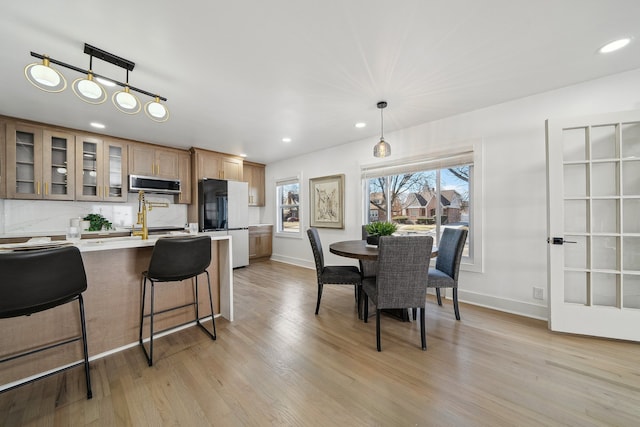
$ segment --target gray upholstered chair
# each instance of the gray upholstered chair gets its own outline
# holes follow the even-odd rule
[[[428,287],[436,289],[438,305],[442,306],[440,288],[452,288],[453,292],[453,302],[456,319],[460,320],[458,304],[458,278],[462,254],[468,233],[467,228],[445,228],[438,246],[438,254],[435,269],[431,269],[428,274]]]
[[[317,275],[318,290],[315,314],[318,314],[324,284],[353,285],[355,293],[356,303],[359,304],[359,300],[361,280],[361,275],[359,269],[354,266],[325,266],[322,247],[319,235],[316,228],[309,228],[307,231],[314,257]]]
[[[420,308],[421,349],[426,350],[425,311],[428,272],[433,242],[433,238],[429,236],[384,236],[380,238],[378,258],[378,271],[376,277],[363,278],[362,285],[363,291],[368,298],[364,298],[364,321],[368,321],[368,303],[369,297],[376,306],[376,330],[377,350],[381,352],[380,327],[381,309],[403,309]]]
[[[67,337],[61,340],[47,343],[41,346],[0,358],[0,363],[7,362],[23,356],[30,356],[43,351],[78,341],[82,343],[83,360],[74,363],[32,378],[26,382],[6,388],[2,391],[7,391],[19,386],[70,368],[74,366],[84,365],[87,394],[87,400],[92,398],[89,361],[88,357],[86,323],[83,298],[82,294],[87,288],[87,279],[81,254],[76,246],[13,252],[0,254],[0,319],[27,316],[78,300],[79,313],[79,333],[74,337]]]

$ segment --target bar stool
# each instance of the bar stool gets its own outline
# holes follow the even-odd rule
[[[154,335],[186,325],[192,321],[154,332],[154,316],[194,305],[195,309],[195,320],[198,326],[203,330],[215,341],[216,333],[210,279],[207,269],[211,261],[211,238],[207,236],[190,237],[171,237],[158,239],[154,247],[149,265],[148,270],[142,273],[143,279],[139,342],[150,366],[153,366],[153,345]],[[154,312],[154,291],[156,283],[182,281],[194,277],[194,301],[160,310]],[[208,316],[200,317],[198,301],[198,275],[204,273],[207,277],[212,326],[212,333],[200,321]],[[145,318],[149,318],[149,352],[145,346],[143,340],[143,324]],[[150,312],[145,315],[145,306],[147,282],[150,281]]]
[[[87,393],[87,399],[91,399],[92,395],[87,345],[86,326],[82,293],[87,289],[87,281],[81,254],[76,246],[12,252],[0,254],[0,318],[9,318],[32,315],[77,300],[79,305],[81,333],[74,337],[64,339],[35,348],[2,357],[0,363],[6,362],[78,341],[82,341],[84,360],[44,374],[3,390],[7,391],[79,365],[84,365]]]

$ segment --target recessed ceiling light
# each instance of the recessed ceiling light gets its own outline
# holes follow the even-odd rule
[[[282,137],[282,141],[287,143],[292,141],[292,139],[288,137],[284,137],[283,139]]]
[[[97,122],[91,122],[90,125],[95,128],[102,129],[106,128],[105,127],[105,125]]]
[[[628,45],[631,40],[630,38],[621,38],[623,39],[616,40],[609,43],[600,48],[599,51],[601,53],[609,53],[620,49]]]
[[[366,127],[366,123],[362,122],[359,122],[355,124],[355,127],[358,128],[362,128]]]
[[[242,153],[241,152],[240,157],[246,158],[247,156],[247,154],[246,153]]]

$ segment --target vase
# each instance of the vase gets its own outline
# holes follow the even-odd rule
[[[379,235],[370,235],[366,237],[367,244],[377,246],[379,243]]]

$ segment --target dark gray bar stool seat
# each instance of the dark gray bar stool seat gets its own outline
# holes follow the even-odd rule
[[[148,270],[142,273],[143,277],[143,286],[141,310],[139,342],[147,359],[149,366],[153,366],[153,347],[154,335],[183,326],[189,322],[167,328],[161,331],[154,332],[154,316],[190,306],[195,306],[195,320],[198,326],[214,340],[216,339],[216,334],[210,277],[207,269],[211,262],[211,238],[207,236],[190,237],[174,237],[158,239],[153,250]],[[194,277],[194,301],[189,303],[171,307],[158,311],[154,310],[155,290],[155,284],[165,282],[178,282]],[[207,278],[212,326],[212,331],[208,330],[200,321],[207,316],[201,317],[199,313],[198,294],[198,278],[199,274],[206,274]],[[143,341],[143,326],[145,318],[149,318],[149,350],[147,351]],[[150,313],[145,313],[147,280],[150,284]]]
[[[19,353],[1,356],[0,363],[6,362],[78,341],[82,342],[84,358],[82,361],[31,379],[27,382],[2,390],[7,391],[19,386],[44,378],[76,366],[84,365],[87,393],[87,399],[91,399],[92,395],[87,345],[86,325],[82,293],[87,289],[87,281],[82,258],[77,246],[26,251],[19,251],[0,254],[0,318],[9,318],[32,315],[77,300],[79,305],[80,319],[80,334],[74,337],[67,338]]]

